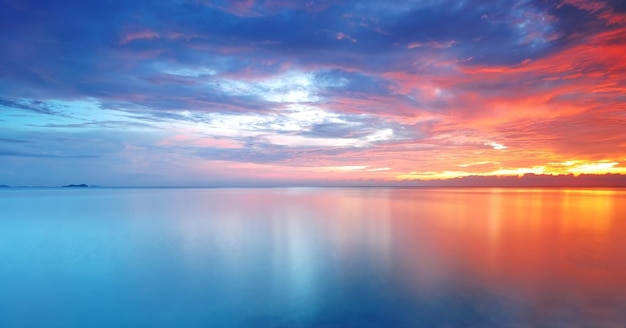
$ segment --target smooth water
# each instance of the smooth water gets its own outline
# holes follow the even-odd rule
[[[331,189],[9,189],[0,191],[0,327],[469,327],[625,327],[626,319],[626,190],[504,189],[436,189],[337,188]]]

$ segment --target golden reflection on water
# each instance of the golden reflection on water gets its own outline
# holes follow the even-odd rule
[[[450,274],[469,276],[475,282],[498,288],[514,288],[546,311],[558,311],[556,300],[570,300],[578,303],[585,311],[598,312],[607,311],[616,314],[621,300],[626,299],[626,263],[623,254],[626,250],[624,217],[626,219],[626,192],[621,190],[559,190],[472,189],[468,190],[443,190],[431,199],[402,190],[391,196],[402,200],[394,209],[393,216],[395,237],[403,241],[403,253],[410,268],[405,279],[413,280],[419,289],[424,289],[426,284],[440,283],[438,288],[451,281]]]

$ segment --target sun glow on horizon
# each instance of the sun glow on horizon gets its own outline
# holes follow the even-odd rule
[[[470,176],[522,176],[527,174],[544,175],[572,175],[577,176],[583,174],[592,174],[596,175],[609,174],[626,174],[626,167],[621,167],[618,162],[599,161],[599,162],[579,160],[573,160],[557,163],[550,163],[545,166],[536,166],[528,168],[501,168],[487,172],[457,171],[427,172],[420,172],[414,171],[407,173],[395,175],[395,179],[402,180],[440,180],[451,179]],[[490,161],[485,161],[476,163],[457,165],[463,168],[470,168],[474,165],[490,164],[495,163]]]

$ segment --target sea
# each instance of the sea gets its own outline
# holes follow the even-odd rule
[[[374,188],[3,188],[0,192],[0,327],[503,327],[626,327],[626,189],[500,188]]]

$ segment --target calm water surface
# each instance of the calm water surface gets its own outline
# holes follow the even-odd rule
[[[0,327],[469,327],[626,327],[626,190],[504,189],[371,189],[13,189],[0,191]]]

